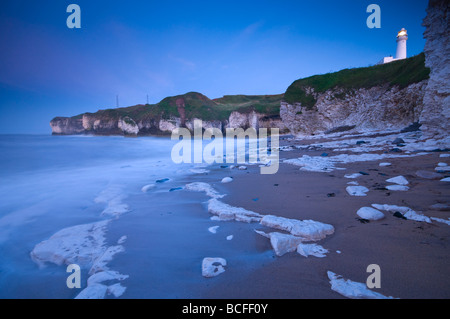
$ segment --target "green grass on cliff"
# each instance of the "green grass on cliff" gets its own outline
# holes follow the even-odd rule
[[[243,95],[225,96],[221,98],[212,100],[202,94],[195,92],[190,92],[185,94],[166,98],[156,104],[139,105],[121,108],[101,110],[93,114],[96,118],[105,120],[122,118],[127,116],[131,118],[136,122],[148,120],[170,119],[172,117],[180,117],[176,103],[177,99],[183,98],[185,106],[186,119],[198,118],[206,121],[219,120],[227,120],[233,111],[237,111],[241,113],[248,113],[255,111],[270,116],[279,116],[280,103],[284,94],[276,95],[257,95],[253,96]]]
[[[370,88],[376,86],[388,84],[391,86],[397,85],[402,88],[429,78],[429,69],[425,67],[425,59],[424,52],[413,57],[403,60],[375,66],[361,68],[345,69],[338,72],[321,75],[317,75],[295,81],[291,85],[285,93],[284,100],[291,104],[299,102],[310,110],[316,103],[315,97],[306,93],[305,88],[309,87],[314,88],[314,92],[321,93],[331,89],[339,87],[348,92],[352,90],[363,88]]]

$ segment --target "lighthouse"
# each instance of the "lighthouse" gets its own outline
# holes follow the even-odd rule
[[[407,43],[408,37],[407,30],[403,28],[398,32],[397,39],[397,45],[396,58],[397,60],[402,59],[406,59],[407,57]]]
[[[394,61],[405,59],[407,58],[407,44],[408,36],[407,31],[404,27],[398,32],[397,37],[397,49],[395,58],[391,56],[383,58],[384,59],[379,62],[379,64],[383,64],[388,63]]]

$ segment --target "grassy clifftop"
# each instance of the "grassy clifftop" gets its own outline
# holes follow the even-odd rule
[[[410,58],[385,64],[361,68],[345,69],[338,72],[321,75],[317,75],[295,81],[289,87],[286,91],[284,96],[284,100],[291,104],[299,102],[307,108],[311,108],[315,105],[316,101],[313,95],[307,93],[306,88],[313,88],[316,93],[322,93],[330,89],[339,87],[345,90],[351,90],[363,88],[370,88],[376,86],[388,84],[391,86],[397,85],[402,88],[429,78],[430,70],[425,67],[425,59],[424,52],[420,54]]]
[[[180,117],[177,105],[177,100],[181,99],[184,101],[186,117],[187,119],[198,118],[204,120],[227,120],[233,111],[237,111],[241,113],[249,113],[254,111],[268,115],[268,116],[279,115],[280,103],[284,94],[276,95],[230,95],[220,98],[212,100],[200,93],[194,92],[190,92],[186,94],[168,97],[156,104],[137,105],[129,107],[101,110],[93,114],[97,117],[103,119],[117,118],[128,116],[137,122],[143,120],[151,120],[168,119],[171,117]]]

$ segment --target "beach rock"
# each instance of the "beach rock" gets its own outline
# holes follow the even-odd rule
[[[398,177],[391,178],[385,181],[387,182],[400,185],[408,185],[409,183],[407,179],[406,181],[406,178],[402,176],[396,176]]]
[[[378,210],[375,209],[370,207],[362,207],[357,211],[357,215],[363,219],[370,220],[374,221],[382,219],[385,217],[383,213]]]
[[[393,142],[392,140],[392,144],[402,144],[406,142],[401,138],[396,138]]]
[[[247,167],[245,166],[239,166],[238,169],[241,170],[247,170]]]
[[[446,182],[450,182],[450,177],[447,177],[442,179],[439,181]]]
[[[181,190],[184,188],[182,187],[176,187],[169,189],[169,192],[173,192],[176,191]]]
[[[261,219],[260,224],[262,225],[273,228],[286,231],[292,234],[292,235],[301,237],[305,240],[317,241],[324,238],[328,235],[334,234],[334,226],[311,220],[303,220],[303,221],[270,215],[266,215]]]
[[[438,172],[449,172],[450,170],[450,166],[439,166],[434,169]]]
[[[231,177],[226,177],[222,179],[221,182],[224,183],[229,183],[233,181],[233,178]]]
[[[405,218],[404,215],[399,212],[396,212],[392,215],[395,217],[402,219],[407,220],[406,216]]]
[[[274,251],[277,256],[282,256],[287,253],[296,251],[297,247],[305,239],[293,235],[276,232],[266,233],[259,231],[255,230],[255,232],[265,237],[269,238],[272,247]]]
[[[229,241],[232,240],[234,236],[232,235],[230,235],[225,238]]]
[[[388,162],[382,162],[384,163],[379,163],[380,168],[381,167],[385,167],[393,165],[392,164]]]
[[[366,194],[369,190],[369,189],[363,186],[347,186],[346,189],[347,193],[352,196],[367,196],[367,194]]]
[[[388,190],[395,191],[408,191],[409,189],[409,187],[404,185],[390,185],[386,186],[387,191]]]
[[[297,253],[305,257],[312,256],[314,256],[320,258],[326,257],[326,255],[329,251],[325,249],[320,245],[316,244],[304,244],[302,243],[297,246]]]
[[[384,204],[372,204],[373,207],[380,210],[384,210],[389,211],[394,213],[397,212],[401,213],[401,214],[409,220],[415,220],[415,221],[431,223],[431,222],[430,218],[424,215],[418,213],[408,207],[394,205]]]
[[[438,179],[442,178],[442,175],[438,173],[429,171],[422,170],[416,171],[415,175],[416,174],[419,177],[426,179]]]
[[[216,257],[208,257],[203,259],[202,264],[202,276],[209,278],[214,277],[224,272],[225,272],[225,268],[227,265],[227,263],[225,259]]]
[[[359,173],[355,173],[353,174],[348,174],[344,175],[345,178],[352,179],[357,178],[363,175]]]
[[[441,163],[438,163],[438,167],[444,167],[448,166],[448,164],[443,162],[439,162]]]

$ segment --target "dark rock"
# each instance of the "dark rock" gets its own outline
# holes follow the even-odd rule
[[[321,156],[323,157],[327,157],[328,155],[328,153],[322,153]]]
[[[177,190],[181,190],[184,188],[180,187],[174,187],[176,188],[172,188],[168,191],[170,192],[177,191]]]
[[[359,174],[367,176],[367,175],[371,175],[370,174],[363,171],[360,171]]]
[[[398,218],[405,219],[406,221],[407,218],[403,216],[404,215],[399,212],[395,212],[393,215],[393,216]]]
[[[388,151],[391,153],[401,153],[402,151],[402,150],[398,148],[394,148]]]
[[[405,141],[401,138],[397,138],[391,143],[394,144],[398,144],[396,145],[401,144],[405,143]]]
[[[366,144],[368,142],[362,141],[358,141],[357,140],[356,145]]]
[[[327,197],[335,197],[335,193],[329,193],[328,192]]]
[[[419,131],[421,126],[423,125],[417,122],[416,122],[407,127],[401,130],[401,133],[405,133],[410,132]]]
[[[169,179],[168,178],[164,178],[164,179],[157,180],[156,183],[163,183],[169,181]]]

